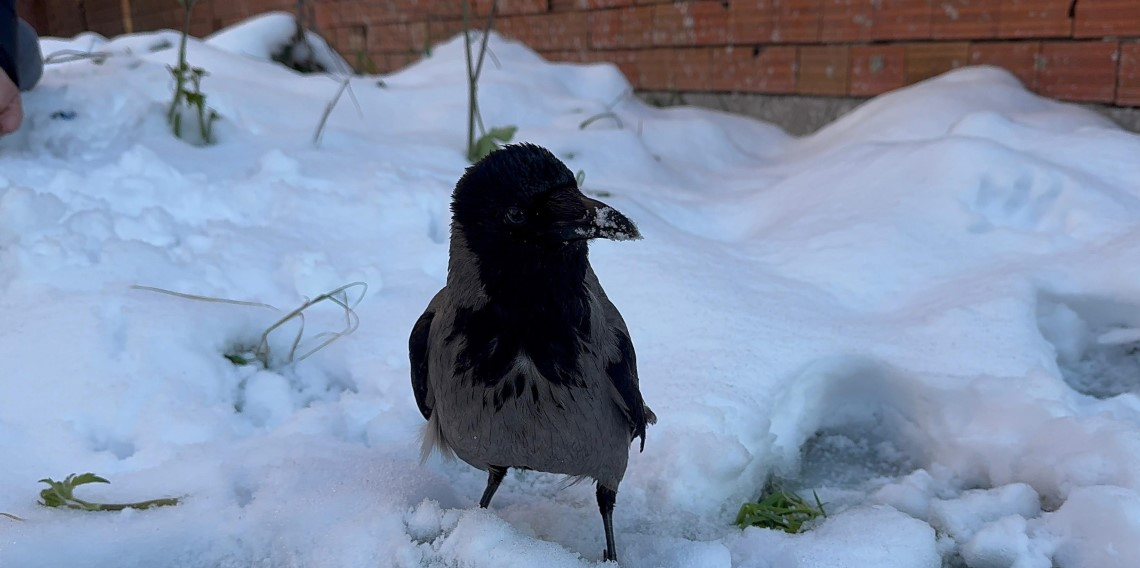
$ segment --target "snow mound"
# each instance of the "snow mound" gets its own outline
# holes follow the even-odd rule
[[[232,53],[244,55],[264,61],[269,61],[279,54],[284,46],[292,44],[296,38],[296,21],[294,15],[281,12],[269,12],[251,18],[234,26],[219,31],[205,38],[202,42]],[[316,63],[329,72],[341,74],[352,74],[352,68],[321,36],[306,29],[304,35],[306,44],[293,49],[312,49],[311,53],[292,53],[293,60],[304,60],[311,56]]]

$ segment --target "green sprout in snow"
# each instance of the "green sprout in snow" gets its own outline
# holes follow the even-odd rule
[[[165,498],[129,503],[116,503],[108,504],[91,502],[80,499],[73,495],[74,489],[81,485],[93,483],[109,483],[109,481],[92,473],[78,474],[70,474],[62,481],[56,481],[50,478],[38,480],[49,487],[41,491],[39,504],[46,507],[61,507],[89,511],[120,511],[126,509],[139,509],[144,510],[153,507],[178,505],[179,499],[175,498]]]
[[[198,144],[207,145],[214,143],[212,131],[213,122],[218,118],[218,114],[206,105],[206,95],[201,90],[201,80],[208,74],[203,68],[190,66],[186,59],[186,49],[189,32],[191,11],[198,0],[179,0],[184,9],[184,21],[179,50],[177,66],[167,67],[175,80],[173,98],[168,109],[167,118],[176,137],[184,140],[183,121],[183,110],[188,108],[194,113],[187,115],[195,118],[198,126]]]
[[[805,523],[820,517],[827,517],[824,507],[817,494],[813,491],[814,504],[807,501],[794,492],[770,489],[757,501],[743,504],[734,523],[743,528],[751,526],[782,530],[789,533],[799,533]]]

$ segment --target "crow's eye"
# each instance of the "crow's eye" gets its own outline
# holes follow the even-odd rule
[[[520,208],[511,206],[507,210],[506,215],[506,219],[509,223],[517,225],[522,224],[525,220],[525,214]]]

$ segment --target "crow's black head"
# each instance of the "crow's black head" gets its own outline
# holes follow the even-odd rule
[[[633,222],[611,207],[582,194],[571,171],[548,150],[534,144],[514,144],[500,149],[468,168],[457,184],[452,198],[453,230],[462,230],[469,243],[475,247],[538,248],[562,247],[568,243],[580,244],[591,238],[604,238],[618,240],[638,239],[640,235]]]

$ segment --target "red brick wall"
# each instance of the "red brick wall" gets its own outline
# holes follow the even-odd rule
[[[1065,100],[1140,106],[1140,0],[498,0],[497,31],[525,42],[551,60],[584,62],[611,61],[620,67],[636,89],[659,90],[869,96],[928,78],[953,68],[973,64],[992,64],[1007,68],[1035,92]],[[318,28],[350,62],[369,62],[374,71],[392,71],[415,61],[433,44],[449,38],[462,29],[462,0],[306,0]],[[108,34],[121,33],[127,20],[135,31],[181,25],[177,0],[21,0],[21,5],[36,4],[52,33],[65,34],[86,28]],[[265,10],[294,10],[297,0],[201,0],[195,9],[193,33],[200,35]],[[488,13],[492,0],[472,0],[476,16]],[[122,4],[131,12],[124,18]]]

